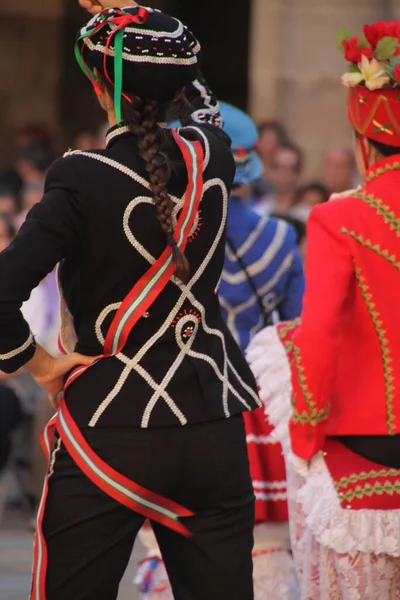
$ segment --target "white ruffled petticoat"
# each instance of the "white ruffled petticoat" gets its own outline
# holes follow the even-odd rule
[[[264,330],[254,338],[246,355],[258,381],[260,392],[268,418],[275,427],[275,435],[285,449],[292,548],[301,589],[301,600],[400,600],[400,510],[347,510],[342,508],[329,472],[321,453],[312,459],[311,464],[291,454],[288,424],[291,413],[291,369],[275,326]]]

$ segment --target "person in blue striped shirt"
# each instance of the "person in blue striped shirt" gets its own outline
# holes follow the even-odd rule
[[[285,221],[266,216],[259,216],[252,209],[250,203],[250,185],[261,176],[263,167],[256,151],[257,129],[250,117],[237,108],[225,103],[220,103],[225,132],[230,136],[236,165],[236,173],[228,213],[226,259],[218,293],[224,317],[230,330],[243,352],[254,335],[264,327],[276,321],[293,319],[300,315],[304,290],[304,280],[302,260],[297,247],[297,236],[294,228]]]

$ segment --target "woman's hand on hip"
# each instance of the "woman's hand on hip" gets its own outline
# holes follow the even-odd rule
[[[139,6],[138,3],[131,0],[78,0],[81,7],[87,10],[90,14],[95,15],[99,13],[106,8],[119,8],[121,9],[133,6]]]
[[[33,376],[38,385],[46,391],[53,397],[57,396],[64,388],[66,374],[76,367],[81,366],[90,366],[100,358],[98,357],[89,357],[76,353],[59,357],[55,358],[54,356],[48,366],[48,369],[45,375]]]

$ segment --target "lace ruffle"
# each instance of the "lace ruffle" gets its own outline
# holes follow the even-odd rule
[[[400,557],[400,510],[374,510],[370,509],[350,510],[343,509],[340,503],[329,471],[321,454],[318,454],[312,461],[306,480],[297,493],[297,500],[301,505],[306,518],[306,524],[318,542],[324,546],[332,549],[341,554],[353,555],[358,552],[378,554],[384,554],[395,557]]]

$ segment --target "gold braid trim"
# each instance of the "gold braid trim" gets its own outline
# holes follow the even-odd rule
[[[295,396],[293,394],[292,401],[293,410],[292,417],[292,421],[296,424],[301,423],[302,425],[309,424],[314,427],[318,425],[318,423],[327,419],[329,415],[330,409],[330,404],[323,408],[319,409],[313,409],[310,414],[306,411],[300,412],[295,408],[296,402]]]
[[[355,499],[361,499],[366,496],[370,497],[374,495],[378,495],[381,496],[385,494],[392,496],[396,494],[400,495],[400,480],[397,480],[393,483],[386,481],[383,483],[378,483],[372,484],[368,483],[362,486],[361,485],[357,486],[354,490],[349,490],[343,493],[344,492],[339,493],[341,501],[346,501],[350,502]]]
[[[377,214],[382,217],[385,223],[389,225],[391,230],[395,230],[397,237],[400,237],[400,220],[397,216],[395,212],[393,212],[389,206],[383,204],[382,200],[372,195],[367,195],[361,192],[356,192],[358,193],[353,194],[353,197],[360,199],[367,204],[376,210]]]
[[[292,320],[287,322],[283,327],[278,330],[280,339],[284,339],[288,332],[294,329],[301,324],[301,318],[296,318]]]
[[[338,481],[334,483],[337,490],[348,487],[350,484],[354,484],[369,479],[376,479],[386,477],[393,477],[400,476],[400,469],[389,468],[391,469],[374,470],[368,471],[370,472],[363,471],[359,473],[351,475],[347,477],[343,477]]]
[[[360,290],[363,298],[376,331],[379,340],[383,362],[385,384],[387,423],[389,435],[395,435],[394,426],[395,416],[393,410],[393,403],[395,396],[395,391],[394,382],[391,353],[388,340],[386,336],[386,331],[383,327],[383,323],[374,303],[367,283],[361,272],[360,267],[355,267],[355,273]]]
[[[376,171],[365,178],[365,183],[368,183],[386,173],[387,172],[400,170],[400,162],[395,162],[392,164],[387,164],[383,167],[379,167]]]
[[[292,396],[292,402],[293,410],[292,419],[295,424],[300,423],[304,425],[306,424],[310,424],[315,427],[320,422],[327,419],[330,411],[330,404],[322,408],[317,408],[312,395],[308,388],[307,379],[305,375],[305,370],[302,364],[300,350],[297,346],[293,346],[293,357],[300,389],[304,397],[308,410],[300,412],[296,409],[296,397],[294,393]]]
[[[360,244],[376,253],[387,261],[398,270],[400,271],[400,261],[397,261],[395,254],[390,255],[388,249],[382,249],[379,244],[375,244],[369,239],[365,239],[361,234],[357,234],[356,232],[348,230],[344,227],[339,231],[343,234],[351,237]]]

